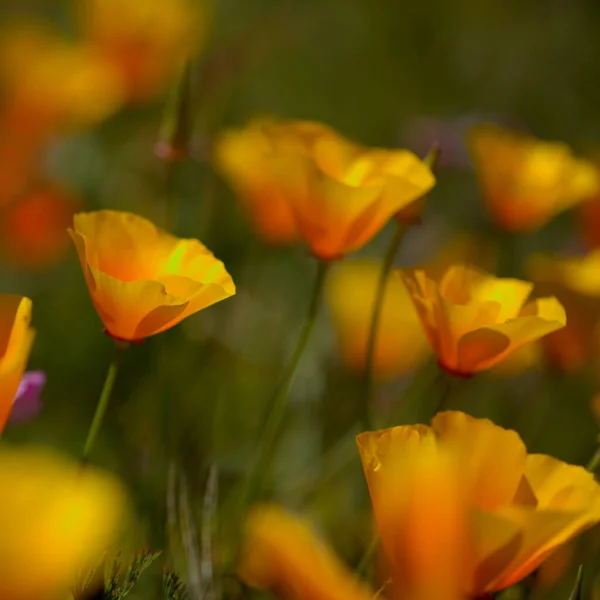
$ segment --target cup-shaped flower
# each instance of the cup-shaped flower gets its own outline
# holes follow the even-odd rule
[[[441,276],[435,277],[425,270],[418,269],[398,271],[410,294],[430,344],[441,366],[453,374],[467,376],[494,366],[519,348],[565,326],[566,318],[564,309],[555,297],[537,299],[525,304],[533,288],[533,284],[515,279],[497,278],[467,265],[453,265]]]
[[[566,327],[547,336],[542,340],[545,355],[552,365],[566,371],[575,371],[583,367],[599,355],[598,330],[600,321],[600,250],[595,250],[583,256],[558,257],[539,255],[534,256],[528,261],[527,268],[531,278],[536,283],[536,289],[545,294],[554,294],[564,306],[569,316]]]
[[[39,448],[3,446],[0,450],[0,492],[3,498],[3,508],[0,515],[0,598],[14,600],[36,600],[66,596],[78,573],[91,571],[102,561],[103,555],[117,539],[127,513],[126,495],[120,484],[110,476],[90,467],[82,470],[81,465],[60,454]]]
[[[293,121],[284,125],[268,118],[255,118],[245,128],[228,130],[221,134],[215,145],[215,160],[218,168],[225,176],[243,205],[257,233],[268,242],[276,244],[292,242],[298,238],[298,232],[291,205],[282,188],[274,162],[279,155],[292,151],[310,153],[316,141],[323,137],[336,135],[335,131],[326,125],[309,121]]]
[[[367,342],[373,314],[373,308],[382,267],[379,262],[367,260],[343,261],[330,273],[327,281],[326,292],[339,342],[344,363],[352,370],[361,372],[365,370]],[[373,365],[375,376],[380,379],[386,379],[405,374],[421,365],[429,353],[429,347],[418,317],[405,287],[392,272],[387,281],[376,341]]]
[[[469,144],[482,189],[484,200],[493,218],[500,227],[515,232],[536,230],[545,225],[558,214],[581,202],[590,198],[600,190],[600,176],[596,167],[592,162],[575,157],[566,144],[541,141],[527,135],[506,130],[496,125],[485,124],[474,127],[469,136]]]
[[[105,210],[74,215],[74,229],[69,230],[76,247],[93,303],[109,335],[117,339],[132,341],[143,339],[172,327],[188,316],[234,294],[235,286],[224,266],[203,244],[193,239],[179,239],[158,228],[146,219],[127,212]]]
[[[581,467],[569,465],[546,455],[529,454],[517,433],[497,426],[487,419],[476,419],[460,412],[444,412],[435,416],[430,427],[422,425],[396,427],[359,435],[357,440],[384,550],[396,572],[403,573],[414,559],[412,546],[436,546],[436,530],[432,527],[428,539],[411,539],[411,548],[406,544],[412,531],[419,531],[419,521],[436,523],[443,518],[446,485],[450,485],[455,500],[463,503],[466,528],[454,528],[455,547],[462,550],[462,582],[464,596],[473,598],[509,587],[533,571],[556,549],[582,531],[600,521],[600,487],[591,474]],[[398,476],[409,477],[397,469],[400,461],[430,461],[438,453],[443,461],[452,456],[452,469],[428,470],[428,495],[420,494],[412,505],[408,502],[390,504],[390,490],[398,494]],[[410,493],[418,492],[420,488],[412,486]],[[430,564],[430,573],[435,571],[435,564]],[[447,480],[455,472],[455,478]]]
[[[380,231],[392,216],[421,197],[434,186],[435,179],[429,167],[413,153],[403,150],[369,149],[350,142],[320,124],[292,121],[264,121],[258,125],[269,151],[261,154],[261,168],[275,195],[289,206],[298,232],[316,256],[325,260],[338,258],[363,246]]]
[[[252,509],[247,517],[238,567],[238,575],[243,582],[255,588],[272,591],[288,600],[369,600],[372,596],[354,577],[329,548],[319,540],[302,520],[273,505],[258,505]]]
[[[34,330],[30,327],[32,304],[31,299],[18,295],[0,294],[0,433],[8,418],[26,367],[35,334]]]

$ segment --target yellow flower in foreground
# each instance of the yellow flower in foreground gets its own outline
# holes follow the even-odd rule
[[[541,255],[532,257],[527,266],[531,278],[536,284],[536,288],[545,294],[554,294],[565,307],[569,316],[566,327],[544,338],[543,342],[544,350],[551,364],[567,371],[579,370],[598,354],[598,327],[600,323],[600,259],[600,250],[596,250],[584,256],[567,258],[557,258]]]
[[[325,260],[338,258],[363,246],[380,231],[391,217],[422,196],[433,187],[435,180],[431,170],[413,153],[403,150],[368,149],[347,141],[327,127],[319,124],[301,121],[273,121],[263,120],[249,125],[246,131],[238,134],[237,158],[232,158],[234,151],[221,147],[222,155],[232,152],[232,156],[221,160],[226,170],[233,174],[231,163],[235,159],[239,165],[233,178],[237,187],[247,185],[247,191],[258,185],[269,190],[268,198],[275,197],[278,205],[284,203],[288,205],[299,233],[316,256]],[[230,134],[223,140],[237,139]],[[254,145],[259,158],[254,156],[252,150]],[[255,174],[251,178],[248,174],[253,170]]]
[[[365,369],[367,339],[372,319],[375,296],[382,266],[377,261],[343,261],[328,277],[326,290],[345,363],[352,369],[361,372]],[[388,281],[381,314],[374,359],[374,369],[377,377],[384,379],[404,374],[417,367],[425,360],[429,353],[429,348],[419,320],[405,287],[394,274],[390,274]]]
[[[35,333],[30,326],[32,304],[30,299],[19,295],[0,294],[0,433],[3,428],[10,413],[14,399],[27,364]]]
[[[35,448],[4,447],[0,448],[0,494],[3,499],[0,515],[0,597],[4,600],[41,600],[64,597],[73,583],[77,572],[90,570],[98,565],[109,546],[115,542],[127,513],[126,495],[119,483],[111,477],[88,466],[83,471],[80,464],[52,451]]]
[[[474,127],[469,136],[470,148],[487,206],[499,226],[512,231],[534,230],[543,226],[559,213],[593,196],[600,190],[600,176],[596,167],[592,162],[576,158],[565,144],[540,141],[527,135],[506,130],[496,125],[486,124]]]
[[[452,548],[451,536],[461,534],[461,527],[455,527],[458,512],[446,516],[445,493],[450,488],[453,507],[462,500],[467,518],[464,537],[455,539],[455,548],[461,553],[463,594],[472,598],[508,587],[529,574],[558,547],[600,520],[600,488],[593,476],[582,467],[569,465],[546,455],[529,454],[517,433],[497,426],[487,419],[475,419],[463,413],[451,411],[437,414],[430,427],[422,425],[397,427],[359,435],[357,441],[384,549],[391,564],[400,573],[416,559],[412,548],[417,548],[416,555],[435,551],[437,526],[431,528],[429,537],[425,536],[426,522],[446,524],[448,548]],[[397,468],[403,461],[434,466],[420,473],[422,487],[407,488],[411,491],[400,496],[402,482],[411,475]],[[452,456],[451,469],[436,468]],[[425,537],[409,537],[410,531],[417,531]],[[428,573],[435,573],[436,566],[431,564]]]
[[[410,294],[432,348],[438,357],[440,366],[457,375],[469,376],[476,372],[490,368],[521,347],[565,326],[566,316],[562,305],[553,297],[537,299],[525,304],[533,288],[533,284],[515,279],[498,278],[465,265],[456,265],[449,268],[443,276],[434,279],[427,271],[419,269],[398,271]]]
[[[370,600],[373,595],[361,585],[329,549],[321,543],[303,522],[273,505],[259,505],[252,510],[247,518],[238,571],[239,578],[248,585],[264,590],[269,590],[289,600]]]
[[[79,214],[74,217],[74,229],[69,231],[75,243],[93,303],[109,334],[117,339],[132,341],[149,337],[172,327],[188,316],[234,294],[235,286],[224,266],[203,244],[193,239],[179,239],[156,227],[150,221],[130,213],[106,210]]]

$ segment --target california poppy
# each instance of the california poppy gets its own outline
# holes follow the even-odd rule
[[[117,339],[132,341],[142,339],[169,329],[188,316],[234,294],[235,284],[223,265],[199,240],[176,238],[140,216],[124,212],[105,210],[74,215],[74,228],[69,230],[76,247],[93,303],[109,334]]]
[[[409,292],[433,351],[437,355],[440,366],[457,375],[469,376],[476,372],[490,368],[521,347],[565,326],[566,318],[564,309],[555,297],[537,299],[525,304],[533,288],[533,284],[515,279],[497,278],[467,265],[453,265],[441,276],[436,276],[423,269],[412,269],[398,271]]]

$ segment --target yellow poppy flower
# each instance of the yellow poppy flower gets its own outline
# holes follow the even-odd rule
[[[91,570],[98,565],[109,546],[115,542],[127,513],[126,495],[120,484],[110,476],[88,466],[82,471],[81,465],[55,452],[38,448],[3,446],[0,450],[0,493],[3,499],[0,519],[0,597],[7,600],[36,600],[66,596],[78,572]]]
[[[600,188],[600,176],[596,167],[592,162],[576,158],[566,144],[541,141],[527,135],[506,130],[496,125],[486,124],[474,127],[469,136],[469,145],[488,209],[499,226],[511,231],[528,231],[542,227],[558,214],[596,194]]]
[[[19,295],[0,294],[0,433],[2,430],[8,417],[28,360],[35,333],[30,326],[32,303],[30,299]]]
[[[600,322],[600,280],[598,276],[600,269],[600,249],[583,256],[567,258],[558,258],[540,255],[532,257],[528,263],[527,268],[531,278],[536,284],[536,289],[545,294],[554,294],[565,307],[569,316],[566,327],[547,336],[542,340],[545,353],[551,364],[567,371],[575,371],[585,366],[594,356],[598,356],[598,326]]]
[[[344,361],[350,369],[361,372],[365,369],[367,339],[372,319],[374,302],[381,271],[381,264],[375,261],[364,260],[343,262],[329,274],[327,281],[326,294],[330,306]],[[388,280],[381,313],[374,357],[374,374],[382,380],[407,373],[422,364],[429,354],[429,348],[419,320],[405,287],[392,272]]]
[[[435,180],[431,170],[414,154],[405,150],[368,149],[349,142],[322,125],[298,121],[263,121],[248,128],[259,127],[266,141],[261,150],[261,175],[256,177],[272,186],[273,194],[288,204],[298,231],[316,257],[326,260],[335,259],[360,248],[373,238],[392,216],[422,196],[433,187]],[[265,144],[270,150],[264,155]],[[249,156],[247,147],[242,154]]]
[[[442,277],[433,278],[427,271],[419,269],[398,271],[410,294],[431,346],[441,366],[455,375],[469,376],[476,372],[490,368],[521,347],[565,326],[566,316],[562,305],[553,297],[537,299],[525,304],[533,288],[533,284],[515,279],[497,278],[475,268],[463,265],[456,265],[449,268]]]
[[[234,294],[235,286],[224,266],[203,244],[193,239],[179,239],[160,229],[144,218],[125,212],[105,210],[74,215],[74,229],[69,231],[77,249],[93,303],[109,334],[117,339],[132,341],[142,339],[171,328],[186,317]]]
[[[307,525],[297,518],[274,505],[260,505],[251,510],[247,518],[238,568],[238,575],[242,581],[248,585],[259,589],[273,591],[289,600],[370,600],[373,595],[359,583],[347,569],[327,547],[318,540]]]
[[[456,540],[457,548],[463,548],[463,593],[468,597],[476,597],[509,587],[533,571],[556,549],[582,531],[600,521],[600,487],[591,474],[581,467],[569,465],[546,455],[529,454],[517,433],[497,426],[487,419],[475,419],[463,413],[451,411],[437,414],[430,427],[422,425],[397,427],[359,435],[357,441],[384,549],[392,565],[405,564],[412,559],[410,549],[399,544],[397,539],[406,537],[406,532],[398,529],[400,523],[413,524],[417,519],[439,521],[437,498],[445,493],[449,470],[433,471],[428,483],[429,497],[425,504],[433,513],[429,516],[415,499],[417,510],[408,511],[406,502],[395,509],[388,494],[398,476],[397,463],[408,457],[431,456],[440,451],[442,457],[453,456],[457,477],[450,482],[460,487],[467,516],[465,538]],[[435,545],[435,529],[429,539],[416,540],[414,544]],[[430,572],[436,572],[432,564]]]

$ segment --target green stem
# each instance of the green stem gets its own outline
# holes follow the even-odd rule
[[[279,388],[270,405],[264,429],[264,433],[259,446],[257,460],[249,478],[247,489],[246,500],[251,501],[255,493],[260,491],[262,484],[262,477],[265,471],[265,463],[269,458],[279,438],[281,428],[285,415],[289,394],[294,378],[317,318],[325,281],[331,262],[319,260],[317,276],[306,319],[293,355],[286,369]]]
[[[105,380],[92,422],[86,440],[83,451],[82,460],[84,464],[88,462],[89,454],[92,448],[105,415],[117,375],[119,366],[122,356],[127,344],[119,341],[115,341],[114,353]]]
[[[366,391],[365,398],[361,399],[363,403],[362,410],[362,426],[365,431],[369,430],[371,425],[370,410],[374,400],[375,385],[374,368],[375,356],[378,332],[384,300],[387,282],[397,254],[405,233],[405,228],[398,224],[396,231],[385,255],[382,266],[377,286],[373,307],[373,311],[368,334],[366,350],[365,369],[365,379]]]
[[[600,447],[599,445],[594,454],[586,466],[587,470],[593,473],[595,473],[600,465]]]
[[[355,571],[356,575],[359,579],[364,579],[377,549],[379,545],[380,539],[379,532],[376,530],[373,534],[371,539]]]

